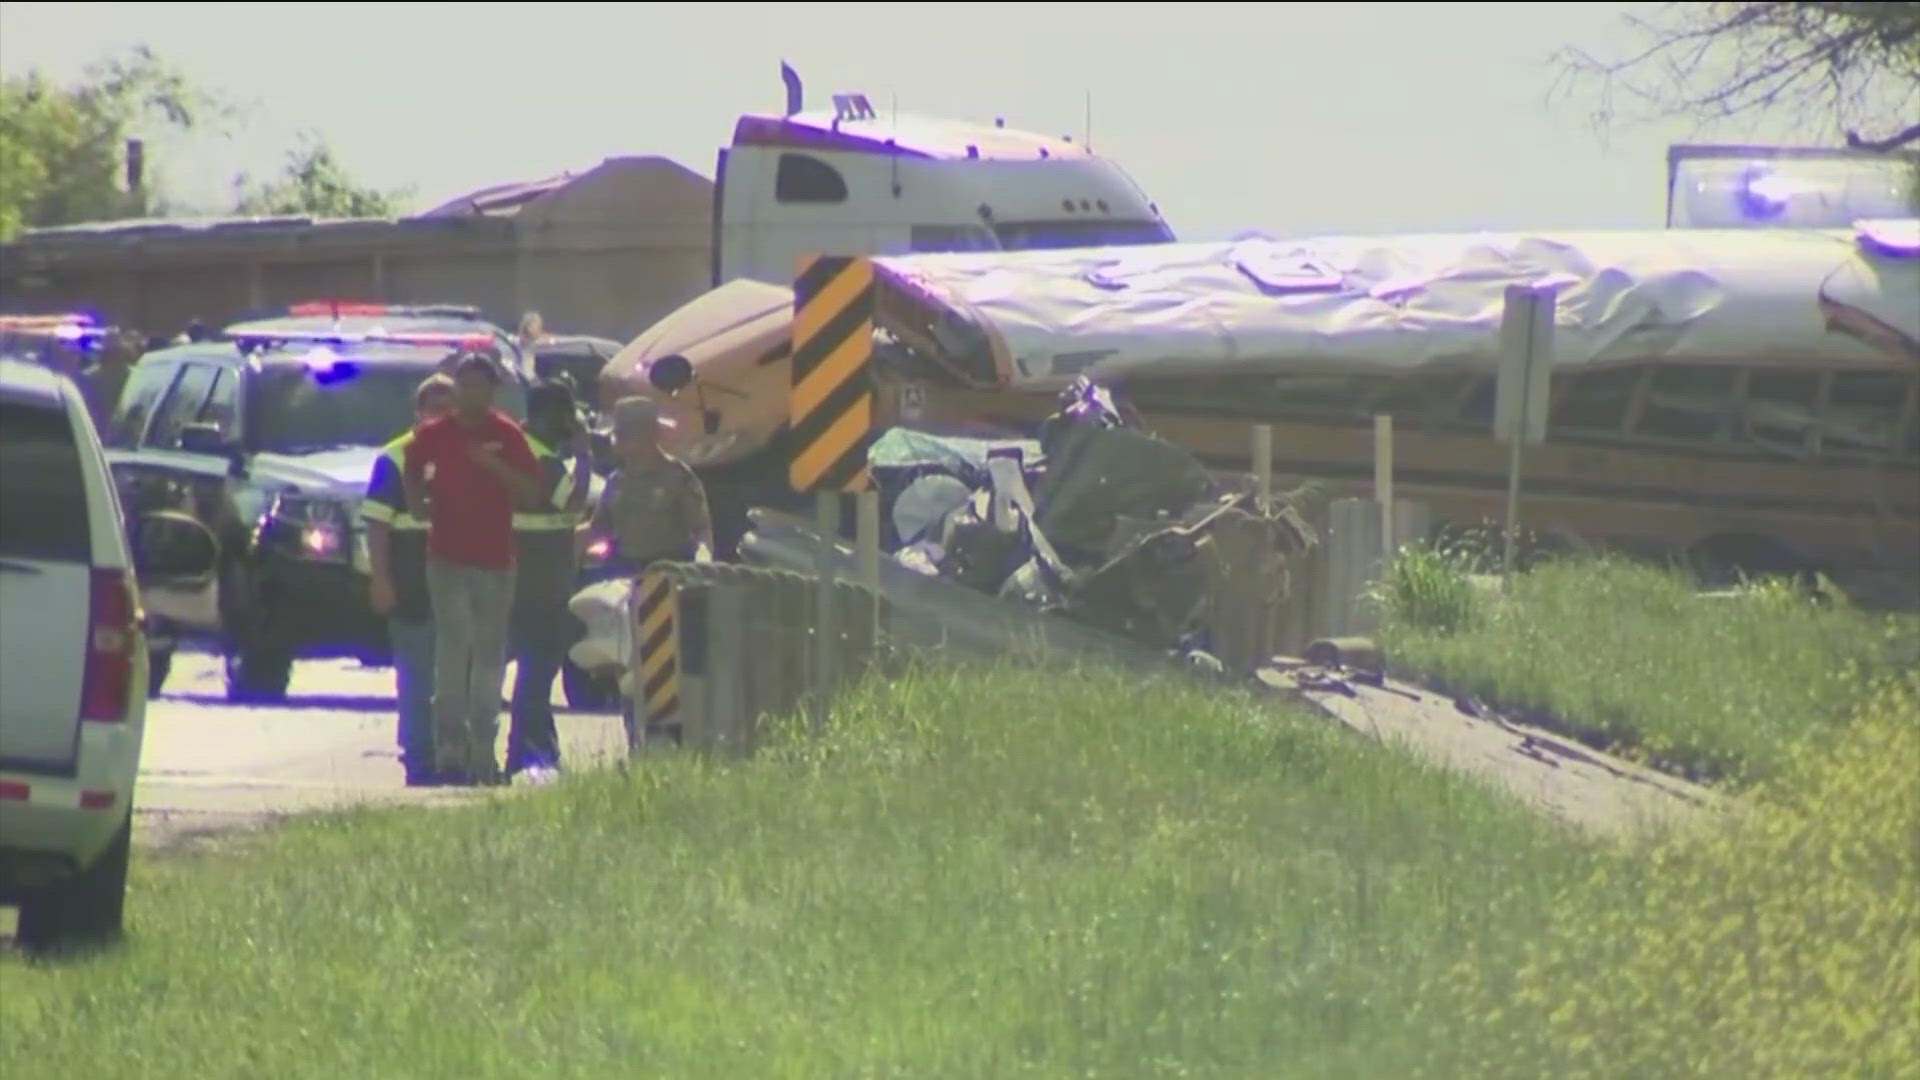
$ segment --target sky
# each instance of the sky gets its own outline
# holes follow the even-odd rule
[[[1616,56],[1639,41],[1623,19],[1652,4],[1542,3],[1137,4],[372,4],[0,3],[0,72],[76,79],[89,62],[143,42],[197,83],[249,106],[245,122],[225,136],[153,144],[164,183],[184,200],[211,208],[226,199],[235,172],[272,173],[307,130],[324,137],[359,181],[410,192],[413,209],[491,184],[584,169],[611,155],[662,154],[708,176],[738,114],[782,109],[781,60],[791,61],[806,82],[809,106],[836,92],[865,91],[876,108],[967,118],[1082,138],[1130,171],[1182,239],[1218,239],[1252,228],[1287,236],[1522,228],[1658,228],[1663,222],[1666,145],[1684,140],[1831,141],[1776,119],[1708,130],[1677,122],[1596,126],[1593,89],[1555,97],[1555,51],[1567,45]]]

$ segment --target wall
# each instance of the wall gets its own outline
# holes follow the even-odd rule
[[[541,310],[550,331],[627,339],[707,288],[711,254],[711,182],[678,165],[660,158],[616,158],[507,216],[463,216],[392,221],[202,227],[173,224],[141,230],[111,228],[27,238],[0,248],[0,310],[30,312],[88,309],[113,322],[153,333],[175,334],[195,317],[213,326],[300,300],[317,298],[473,304],[510,329],[526,309]]]

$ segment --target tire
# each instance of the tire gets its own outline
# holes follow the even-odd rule
[[[150,668],[149,687],[149,698],[155,698],[159,696],[169,674],[174,653],[172,648],[165,649],[151,649],[149,655]]]
[[[292,665],[292,655],[268,646],[244,643],[233,644],[224,658],[228,701],[235,703],[277,703],[286,700]]]
[[[220,600],[226,640],[224,651],[227,698],[232,703],[277,703],[285,700],[292,667],[291,652],[275,644],[248,570],[239,560],[229,560],[221,575]]]
[[[39,954],[111,944],[119,939],[123,931],[125,897],[130,856],[131,818],[130,812],[107,847],[90,867],[77,874],[32,892],[21,900],[15,940],[25,952]]]
[[[561,674],[564,694],[569,706],[577,711],[592,712],[609,712],[618,709],[620,696],[617,682],[611,678],[596,677],[568,659],[563,664]]]

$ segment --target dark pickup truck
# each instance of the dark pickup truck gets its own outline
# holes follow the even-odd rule
[[[384,621],[370,609],[366,544],[357,509],[380,449],[412,424],[415,386],[458,352],[478,349],[499,357],[504,378],[498,406],[517,418],[524,416],[526,387],[512,340],[503,332],[464,309],[434,309],[413,313],[301,313],[229,327],[221,339],[149,352],[133,369],[104,436],[116,482],[128,516],[163,509],[186,512],[206,526],[220,542],[219,573],[191,593],[149,588],[141,598],[152,620],[153,690],[159,691],[176,641],[203,640],[222,651],[229,699],[254,702],[284,699],[295,658],[347,656],[382,664],[390,658]]]

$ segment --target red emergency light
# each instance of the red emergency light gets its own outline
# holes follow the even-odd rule
[[[90,330],[99,328],[91,316],[81,313],[44,315],[0,315],[0,329],[29,332],[40,331],[53,331],[63,327],[75,327]]]
[[[350,316],[380,316],[388,313],[388,305],[379,303],[327,301],[297,303],[288,308],[287,314],[292,317],[329,317],[336,318]]]
[[[303,318],[356,318],[398,316],[479,319],[479,309],[466,305],[440,304],[390,304],[381,302],[328,300],[302,301],[291,305],[286,309],[286,317]]]
[[[377,333],[359,339],[372,342],[434,346],[441,345],[451,348],[476,351],[487,350],[498,350],[499,342],[490,335],[441,333]]]
[[[79,344],[83,347],[89,346],[94,338],[102,337],[108,332],[89,315],[82,313],[64,313],[51,315],[0,315],[0,333],[9,333],[31,338],[48,337]]]

